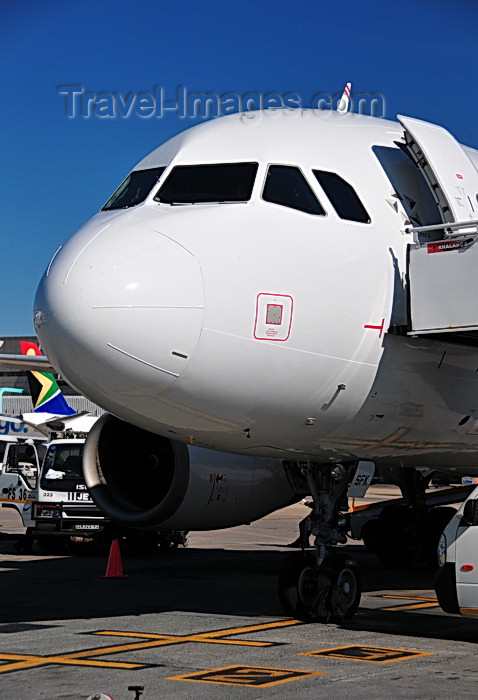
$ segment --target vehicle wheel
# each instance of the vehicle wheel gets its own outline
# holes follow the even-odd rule
[[[280,602],[286,614],[301,620],[313,622],[336,622],[352,617],[358,606],[360,599],[360,581],[356,565],[354,561],[342,556],[330,556],[318,569],[315,564],[315,557],[313,553],[295,552],[286,559],[279,573],[278,589]]]
[[[39,548],[42,554],[47,555],[60,555],[64,553],[65,547],[65,539],[58,537],[38,536],[37,540]]]
[[[382,511],[377,521],[376,540],[375,544],[377,558],[386,566],[398,568],[406,567],[419,558],[420,547],[414,523],[413,514],[406,506],[386,506]]]
[[[456,509],[452,507],[436,507],[428,513],[425,523],[425,528],[422,540],[421,557],[433,570],[438,569],[438,543],[441,535],[452,518],[456,513]]]

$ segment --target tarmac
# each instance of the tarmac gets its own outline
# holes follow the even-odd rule
[[[339,624],[305,624],[284,616],[277,595],[277,574],[290,550],[286,545],[297,537],[298,523],[309,510],[300,504],[281,510],[250,525],[212,532],[190,532],[188,547],[133,557],[123,552],[119,561],[125,578],[105,578],[108,549],[101,549],[74,556],[43,556],[34,548],[33,554],[17,554],[12,540],[0,539],[0,700],[37,700],[42,699],[81,700],[102,693],[117,700],[165,698],[255,698],[407,698],[440,699],[476,697],[478,620],[443,614],[437,603],[433,588],[433,573],[423,564],[400,570],[386,569],[358,542],[350,541],[343,549],[360,563],[363,589],[361,606],[352,620]],[[10,529],[2,518],[0,532]]]

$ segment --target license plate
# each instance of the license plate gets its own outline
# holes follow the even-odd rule
[[[99,530],[100,528],[101,527],[97,524],[77,524],[74,526],[76,530]]]

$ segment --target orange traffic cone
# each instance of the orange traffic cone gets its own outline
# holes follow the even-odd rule
[[[102,578],[125,578],[128,576],[123,574],[121,556],[119,543],[118,539],[112,540],[106,571]]]

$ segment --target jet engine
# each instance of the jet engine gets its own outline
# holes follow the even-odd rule
[[[224,453],[183,444],[132,425],[106,413],[95,423],[88,436],[83,453],[83,468],[86,483],[93,499],[104,514],[119,523],[129,527],[193,530],[217,529],[247,523],[298,500],[302,495],[297,493],[288,477],[284,464],[279,460]]]

